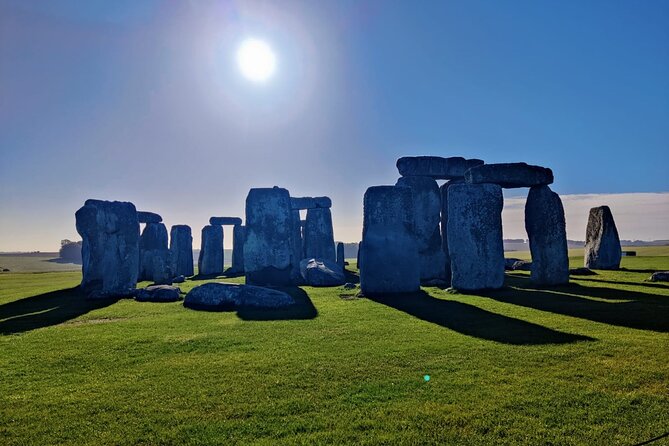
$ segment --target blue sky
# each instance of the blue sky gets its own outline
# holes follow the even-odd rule
[[[191,224],[196,235],[211,215],[241,215],[249,187],[286,186],[293,195],[331,195],[336,238],[351,241],[359,239],[363,193],[370,185],[395,183],[397,157],[414,154],[475,157],[490,162],[524,161],[553,168],[556,179],[553,189],[563,195],[669,192],[669,1],[486,1],[436,2],[355,1],[209,2],[1,0],[0,15],[0,250],[56,249],[61,238],[76,238],[73,214],[86,198],[129,200],[141,208],[161,213],[167,224]],[[277,75],[261,86],[242,78],[233,56],[244,37],[260,37],[271,45],[278,58]],[[651,225],[667,227],[668,215],[662,211],[650,219]],[[628,238],[648,238],[657,231],[628,232]],[[667,209],[667,194],[657,194],[661,209]],[[507,193],[509,198],[527,193],[524,189]]]

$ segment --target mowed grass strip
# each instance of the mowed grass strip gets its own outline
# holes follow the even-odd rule
[[[669,285],[645,282],[653,269],[669,269],[669,256],[623,258],[624,270],[574,278],[570,286],[544,290],[534,288],[523,271],[509,274],[506,289],[479,295],[456,294],[430,287],[412,296],[365,299],[344,288],[304,288],[307,310],[271,315],[239,312],[211,313],[188,310],[179,303],[160,304],[140,303],[126,299],[113,302],[86,302],[76,288],[80,273],[0,274],[0,444],[426,444],[636,444],[669,431]],[[188,281],[180,286],[184,292],[204,281]],[[573,257],[572,264],[580,267],[583,258]]]

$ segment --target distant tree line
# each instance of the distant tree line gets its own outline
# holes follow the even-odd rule
[[[73,241],[66,239],[61,241],[61,247],[59,251],[59,256],[61,259],[70,261],[73,263],[81,263],[82,259],[81,249],[82,249],[82,241]]]

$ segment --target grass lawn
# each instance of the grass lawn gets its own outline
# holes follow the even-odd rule
[[[410,296],[369,299],[355,297],[356,290],[301,288],[290,290],[301,303],[298,309],[276,313],[238,312],[214,313],[191,311],[178,303],[86,302],[76,289],[80,272],[0,273],[0,444],[306,444],[535,444],[632,445],[669,433],[669,285],[644,282],[652,269],[669,270],[669,253],[653,256],[638,249],[639,257],[623,258],[624,270],[574,278],[571,285],[552,289],[534,289],[523,271],[507,275],[507,288],[481,295],[452,294],[432,287]],[[187,281],[181,288],[186,291],[204,281]],[[582,266],[582,257],[572,257],[573,266]],[[669,444],[669,436],[652,444]]]

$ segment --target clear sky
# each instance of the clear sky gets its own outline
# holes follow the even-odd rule
[[[0,250],[56,250],[61,238],[77,238],[73,214],[88,197],[133,201],[139,209],[159,212],[168,224],[191,224],[197,237],[211,215],[243,216],[245,197],[250,187],[284,186],[294,195],[331,195],[336,239],[359,241],[362,216],[362,197],[367,186],[396,182],[395,160],[400,156],[426,154],[483,158],[486,162],[524,161],[553,168],[556,179],[553,189],[564,195],[595,194],[601,204],[624,195],[619,213],[634,222],[638,193],[669,192],[669,2],[665,1],[345,1],[183,1],[99,0],[64,1],[0,0]],[[264,40],[276,54],[276,73],[264,83],[251,82],[241,74],[235,58],[237,48],[248,36]],[[646,194],[659,202],[649,205],[656,213],[646,218],[646,229],[619,224],[623,238],[669,238],[668,194]],[[570,238],[582,239],[584,230],[575,222]],[[505,228],[505,235],[514,236],[523,225]],[[508,193],[512,201],[527,190]]]

